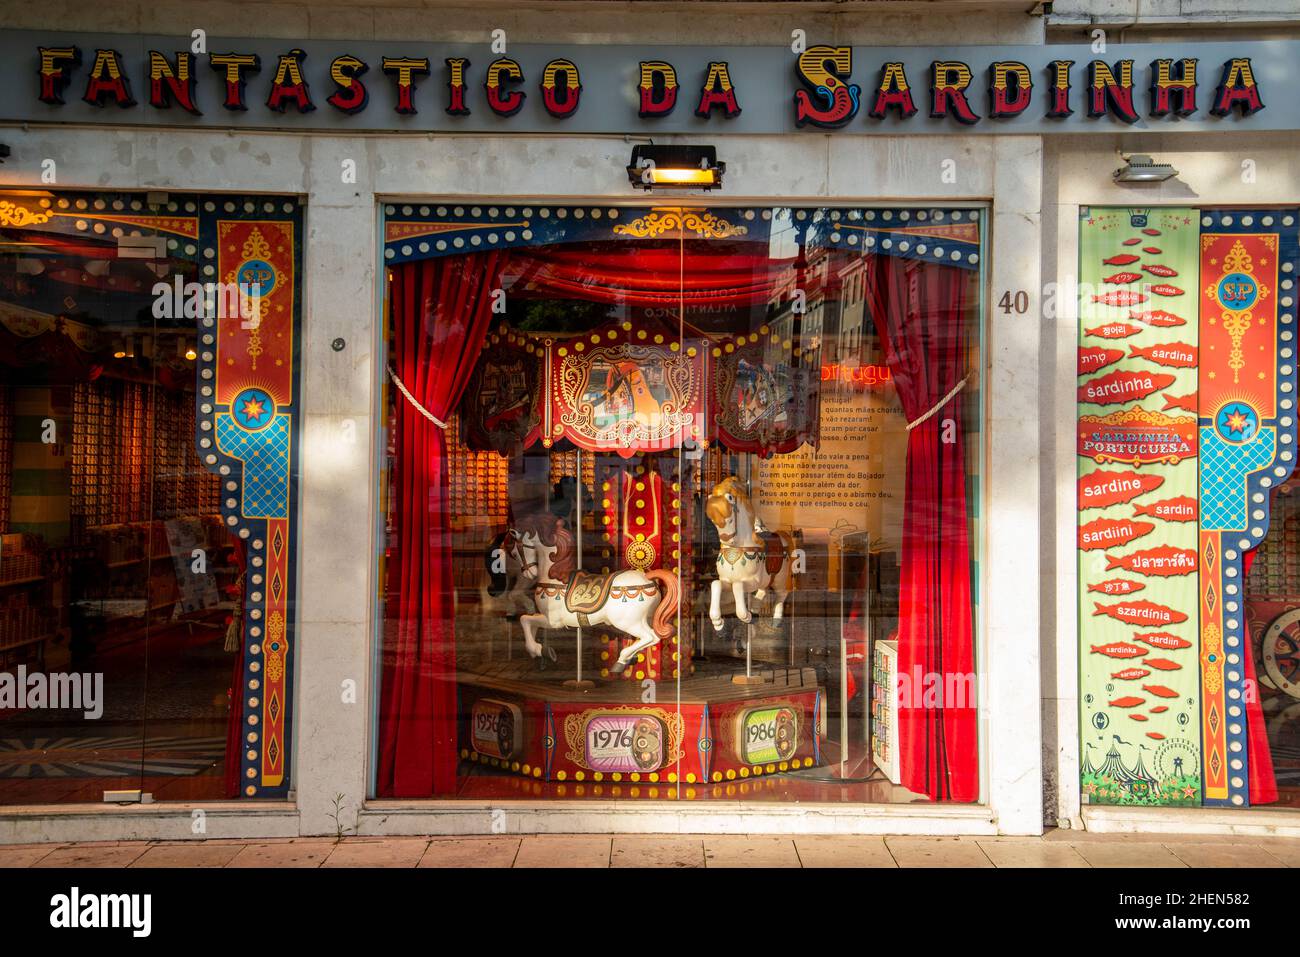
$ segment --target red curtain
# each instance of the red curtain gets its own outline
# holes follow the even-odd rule
[[[377,794],[381,797],[423,797],[455,791],[457,710],[451,537],[448,507],[448,473],[445,432],[398,393],[395,399],[394,431],[397,453],[393,469],[393,514],[397,540],[388,557],[388,595],[380,708]],[[393,370],[421,406],[444,423],[452,414],[469,380],[491,320],[492,291],[498,285],[505,252],[495,251],[406,263],[391,269],[390,304],[394,343],[391,359]]]
[[[766,303],[789,277],[790,260],[770,258],[767,244],[739,243],[713,248],[694,244],[686,255],[676,242],[659,245],[637,245],[634,250],[626,245],[539,247],[530,249],[513,261],[512,270],[518,270],[519,280],[512,288],[512,295],[536,295],[642,306],[713,305]]]
[[[1251,805],[1273,803],[1279,800],[1271,752],[1259,694],[1256,668],[1253,656],[1253,643],[1247,630],[1244,646],[1245,675],[1248,689],[1254,689],[1246,694],[1247,726],[1247,752],[1249,801]],[[1258,546],[1243,553],[1243,580],[1247,578],[1258,550]]]
[[[899,760],[902,786],[937,800],[971,802],[978,799],[978,757],[972,610],[971,561],[968,522],[961,390],[909,432],[901,554],[898,652],[901,695],[898,712]],[[972,371],[967,316],[975,301],[976,274],[945,265],[874,255],[866,257],[868,302],[905,415],[910,423],[927,415]]]

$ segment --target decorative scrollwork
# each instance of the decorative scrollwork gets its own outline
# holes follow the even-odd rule
[[[0,201],[0,226],[24,227],[30,225],[42,224],[48,222],[53,214],[49,211],[31,210],[8,201]]]
[[[614,226],[613,233],[638,238],[656,238],[672,231],[691,232],[701,238],[715,239],[747,235],[748,227],[731,223],[711,213],[692,209],[672,208],[654,211],[628,223]]]

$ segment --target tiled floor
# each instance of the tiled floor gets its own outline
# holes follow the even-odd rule
[[[1055,830],[1041,838],[803,836],[631,836],[551,835],[508,837],[369,838],[170,842],[129,842],[0,846],[0,867],[545,867],[1101,867],[1300,867],[1300,840],[1193,835],[1107,835]]]

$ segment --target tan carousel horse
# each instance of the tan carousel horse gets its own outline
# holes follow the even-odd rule
[[[521,559],[521,578],[533,581],[533,594],[537,612],[520,616],[528,655],[539,659],[545,649],[535,638],[538,627],[571,628],[607,625],[635,638],[609,667],[610,673],[620,673],[640,652],[674,636],[681,591],[676,575],[658,568],[643,572],[631,569],[604,575],[575,570],[574,538],[563,519],[547,512],[521,519],[510,532]],[[548,656],[554,661],[554,653],[547,650]]]
[[[747,597],[751,593],[760,602],[770,590],[774,595],[773,620],[782,620],[786,600],[792,588],[795,566],[801,555],[788,532],[766,533],[741,481],[735,476],[729,476],[716,485],[707,499],[705,512],[719,534],[720,548],[716,563],[718,577],[711,582],[710,619],[716,631],[723,631],[724,625],[721,608],[721,596],[724,586],[729,587],[734,597],[737,618],[746,624],[752,620]]]

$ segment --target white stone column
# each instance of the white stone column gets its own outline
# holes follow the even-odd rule
[[[372,614],[375,592],[374,532],[378,508],[376,490],[377,422],[372,418],[380,326],[377,305],[377,213],[366,140],[319,138],[304,145],[304,158],[310,169],[304,266],[306,298],[302,323],[302,459],[300,463],[300,539],[294,778],[303,834],[335,834],[335,796],[341,794],[342,822],[351,826],[366,796],[371,709]],[[356,183],[343,181],[348,162],[355,165]]]
[[[986,764],[987,797],[1002,834],[1038,834],[1043,829],[1042,788],[1040,665],[1040,591],[1051,586],[1040,579],[1040,510],[1039,494],[1040,445],[1044,439],[1040,421],[1039,350],[1042,323],[1041,252],[1042,140],[1038,136],[998,137],[995,148],[993,220],[990,231],[991,263],[986,311],[985,438],[986,515],[983,524],[986,593],[982,597],[984,700],[981,704],[983,754]],[[1018,292],[1028,293],[1029,307],[1024,313],[998,306],[1006,292],[1012,304]]]

